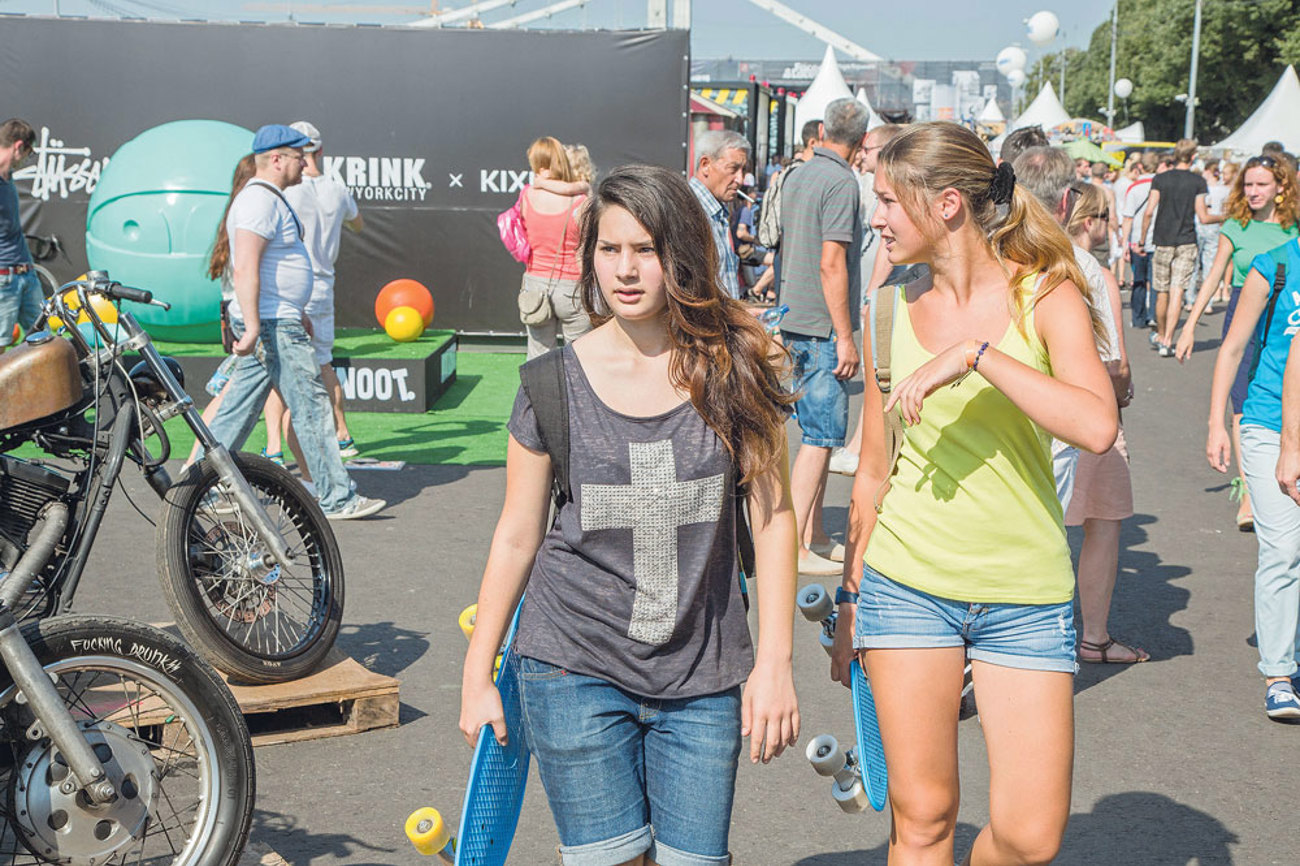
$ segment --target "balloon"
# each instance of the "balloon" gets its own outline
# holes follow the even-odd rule
[[[424,285],[413,279],[398,279],[390,282],[381,289],[376,299],[374,309],[377,321],[384,327],[388,316],[393,309],[400,306],[412,307],[420,313],[425,328],[432,323],[434,315],[434,303],[431,293]]]
[[[410,306],[397,306],[390,311],[384,321],[385,330],[392,339],[399,342],[409,342],[418,339],[424,331],[424,320],[419,310]]]
[[[1013,87],[1018,87],[1024,84],[1027,79],[1026,73],[1020,69],[1014,69],[1006,74],[1006,78],[1009,84]]]
[[[1018,69],[1023,70],[1027,63],[1028,58],[1026,52],[1018,46],[1008,46],[1000,51],[996,57],[995,64],[1001,74],[1006,75],[1012,71]]]
[[[118,311],[115,305],[106,297],[98,293],[89,294],[89,303],[105,324],[115,324],[118,320]],[[76,324],[90,323],[90,319],[87,313],[81,309],[81,303],[75,291],[70,289],[64,296],[64,300],[69,311],[78,312]],[[50,321],[53,327],[57,328],[58,317],[51,317]]]
[[[1055,39],[1059,31],[1059,20],[1056,15],[1049,11],[1039,11],[1026,20],[1027,32],[1028,39],[1035,45],[1041,47],[1045,46]]]
[[[11,340],[9,345],[13,345],[19,342],[22,336],[20,326],[16,323],[15,323]]]
[[[1115,81],[1114,88],[1115,95],[1122,99],[1127,99],[1132,94],[1134,87],[1133,82],[1126,78],[1121,78]]]

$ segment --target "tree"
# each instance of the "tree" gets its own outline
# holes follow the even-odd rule
[[[1286,64],[1300,62],[1300,4],[1291,0],[1203,0],[1195,127],[1196,138],[1205,143],[1220,140],[1241,124],[1270,91]],[[1188,91],[1195,0],[1118,0],[1118,37],[1116,77],[1132,79],[1135,88],[1127,106],[1133,119],[1142,119],[1149,139],[1174,141],[1182,137],[1186,105],[1174,98]],[[1026,90],[1035,94],[1046,76],[1056,82],[1064,52],[1067,77],[1064,105],[1071,116],[1103,117],[1107,99],[1111,25],[1109,17],[1095,29],[1085,52],[1071,49],[1044,57],[1035,67]],[[1117,99],[1117,123],[1123,120],[1122,107]]]

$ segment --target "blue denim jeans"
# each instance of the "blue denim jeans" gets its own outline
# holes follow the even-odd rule
[[[40,314],[43,297],[38,277],[33,270],[23,274],[0,275],[0,347],[7,346],[12,336],[15,323],[19,324],[25,331],[29,330]]]
[[[1260,660],[1257,669],[1266,677],[1294,676],[1300,651],[1300,507],[1281,491],[1275,476],[1280,437],[1277,432],[1255,425],[1243,425],[1240,429],[1243,470],[1249,491],[1258,548],[1258,561],[1255,579],[1255,624]]]
[[[519,669],[524,731],[537,764],[560,837],[562,862],[567,866],[615,866],[644,853],[659,866],[718,866],[729,863],[728,838],[740,744],[740,687],[716,694],[684,699],[655,699],[635,696],[603,680],[571,672],[535,659],[521,656]]]
[[[839,379],[833,374],[838,362],[834,335],[824,338],[789,333],[782,331],[782,341],[792,356],[795,393],[800,396],[794,407],[802,430],[802,444],[832,449],[844,445],[848,424],[849,400],[846,380]]]
[[[1148,320],[1154,319],[1154,305],[1150,300],[1151,255],[1147,253],[1139,254],[1132,251],[1130,264],[1132,269],[1132,287],[1130,299],[1131,319],[1133,327],[1145,327]]]
[[[298,319],[261,319],[257,352],[240,357],[231,372],[231,382],[217,414],[210,427],[215,438],[231,451],[242,448],[262,412],[267,396],[273,386],[280,392],[292,416],[292,423],[313,480],[322,509],[328,514],[342,508],[353,496],[350,479],[339,455],[332,410],[310,339]],[[234,319],[232,327],[237,339],[245,332],[243,322]]]

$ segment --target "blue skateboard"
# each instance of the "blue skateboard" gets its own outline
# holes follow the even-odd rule
[[[811,741],[806,750],[806,756],[818,774],[832,778],[832,796],[845,812],[862,812],[868,804],[877,811],[883,811],[887,798],[887,771],[876,711],[870,684],[858,661],[854,659],[851,664],[851,686],[857,746],[844,749],[832,735],[821,735]],[[821,585],[812,584],[800,590],[796,601],[804,618],[822,625],[821,644],[829,656],[833,646],[837,614],[832,598]]]
[[[473,755],[460,823],[460,837],[452,837],[437,810],[426,807],[411,814],[406,823],[405,831],[420,854],[437,854],[445,863],[463,866],[504,866],[518,822],[527,781],[530,755],[525,743],[521,723],[521,707],[518,683],[518,657],[512,648],[519,614],[517,607],[503,645],[495,680],[502,702],[507,730],[507,746],[498,745],[490,725],[482,729]],[[473,627],[473,608],[462,613],[461,626],[468,636]]]

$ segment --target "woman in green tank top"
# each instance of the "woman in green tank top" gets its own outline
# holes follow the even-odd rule
[[[1094,328],[1068,238],[1029,192],[1016,186],[1010,165],[995,166],[983,143],[971,132],[948,122],[911,125],[883,149],[874,187],[880,201],[873,220],[892,264],[928,264],[931,277],[881,291],[897,292],[890,349],[893,389],[886,397],[867,379],[862,457],[851,498],[847,562],[863,561],[862,570],[846,569],[831,676],[847,685],[850,661],[857,650],[873,686],[888,769],[893,824],[890,864],[952,863],[958,814],[957,729],[964,667],[969,656],[991,768],[990,819],[963,862],[973,864],[1045,862],[1055,856],[1068,818],[1073,758],[1073,573],[1051,468],[1050,436],[1098,454],[1108,450],[1117,436],[1117,401],[1097,351]],[[897,461],[888,467],[882,411],[901,414],[906,431]],[[878,488],[889,488],[876,509]],[[872,351],[866,328],[864,358]]]

